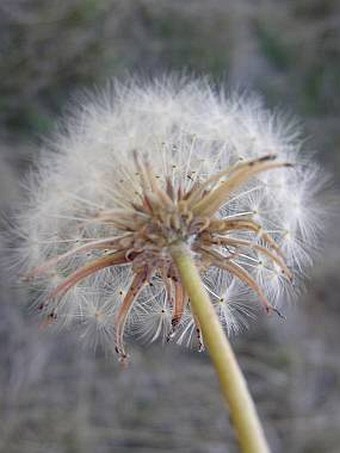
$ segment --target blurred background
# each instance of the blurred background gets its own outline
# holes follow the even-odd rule
[[[334,0],[23,0],[0,0],[0,210],[5,213],[21,195],[19,181],[29,166],[42,138],[49,134],[70,98],[80,90],[101,86],[111,77],[124,78],[129,74],[157,74],[165,71],[186,69],[196,75],[208,75],[220,85],[253,89],[263,95],[270,107],[278,107],[301,119],[306,135],[306,149],[315,151],[317,160],[333,174],[334,187],[340,187],[340,3]],[[0,451],[6,453],[78,453],[135,452],[232,453],[237,451],[228,418],[219,396],[217,383],[207,356],[172,346],[129,344],[133,359],[130,368],[124,371],[100,350],[94,353],[81,347],[79,338],[71,332],[54,333],[38,330],[36,320],[28,311],[24,289],[10,288],[2,276],[0,298]],[[273,453],[335,453],[340,451],[340,295],[340,229],[335,217],[323,241],[321,261],[315,265],[304,297],[286,309],[287,320],[264,319],[233,341],[259,410]],[[4,244],[2,256],[8,245]]]

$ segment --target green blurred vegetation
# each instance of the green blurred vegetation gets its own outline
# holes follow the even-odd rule
[[[320,149],[320,158],[327,162],[330,156],[330,148],[340,144],[337,122],[340,114],[340,48],[339,3],[333,0],[322,1],[290,0],[278,3],[273,0],[262,1],[257,4],[247,0],[238,2],[213,0],[208,5],[202,0],[191,0],[186,2],[163,0],[48,0],[4,0],[0,7],[0,116],[3,126],[0,130],[5,138],[45,136],[71,96],[82,90],[103,85],[107,79],[117,76],[123,78],[130,73],[149,75],[171,70],[180,71],[186,70],[197,75],[206,74],[224,85],[254,89],[264,94],[270,106],[279,106],[304,118],[307,131],[314,135],[315,148]],[[332,162],[340,172],[340,158],[335,154]],[[316,124],[325,134],[313,134]]]

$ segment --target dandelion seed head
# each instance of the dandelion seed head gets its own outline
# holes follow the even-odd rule
[[[124,84],[115,82],[103,93],[83,99],[44,147],[35,169],[27,179],[25,187],[27,195],[25,206],[18,209],[16,233],[22,241],[17,253],[16,266],[35,287],[36,306],[43,304],[43,317],[52,314],[63,325],[79,324],[92,347],[102,342],[126,357],[122,336],[129,332],[150,341],[158,339],[189,345],[195,343],[202,346],[199,328],[170,252],[172,245],[178,241],[186,242],[191,250],[207,290],[224,327],[228,333],[237,332],[253,318],[259,306],[271,311],[290,295],[292,275],[297,282],[311,264],[313,252],[322,226],[318,196],[324,184],[320,169],[301,155],[300,128],[280,115],[268,111],[258,97],[238,94],[228,95],[211,87],[207,81],[166,77],[143,84],[134,81]]]

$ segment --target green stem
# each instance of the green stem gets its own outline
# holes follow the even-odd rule
[[[211,301],[203,284],[190,250],[184,243],[177,243],[170,248],[172,256],[176,264],[184,287],[190,299],[192,308],[199,322],[203,337],[220,382],[222,393],[228,405],[240,447],[243,453],[270,453],[254,403],[250,394],[244,377],[236,359],[230,344],[223,330]]]

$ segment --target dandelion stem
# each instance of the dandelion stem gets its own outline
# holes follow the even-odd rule
[[[237,362],[230,344],[224,332],[204,286],[190,250],[184,243],[177,243],[171,247],[171,254],[176,264],[183,284],[190,299],[193,312],[197,316],[203,336],[204,342],[207,348],[219,379],[222,393],[228,405],[235,430],[242,453],[269,453],[270,451],[253,401],[241,370]]]

